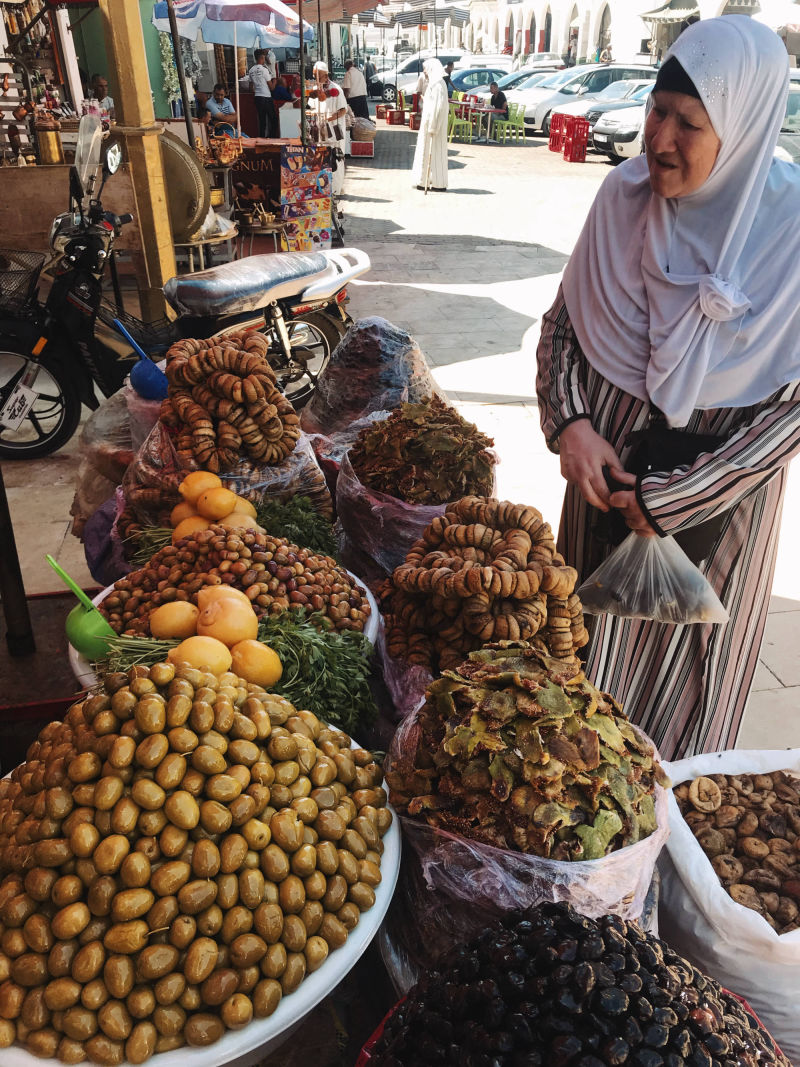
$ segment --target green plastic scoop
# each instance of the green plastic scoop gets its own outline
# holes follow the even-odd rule
[[[66,619],[65,630],[70,644],[82,655],[91,661],[105,658],[108,652],[107,638],[116,636],[115,632],[86,594],[55,560],[49,553],[45,558],[50,566],[80,601],[70,612]]]

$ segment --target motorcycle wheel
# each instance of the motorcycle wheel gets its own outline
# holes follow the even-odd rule
[[[296,408],[301,408],[315,392],[318,377],[327,365],[334,349],[347,330],[347,325],[339,319],[335,319],[324,312],[310,312],[286,323],[291,345],[291,365],[284,365],[282,354],[274,352],[270,354],[270,362],[276,374],[279,387]]]
[[[50,455],[69,441],[77,428],[81,418],[81,400],[75,384],[64,366],[55,359],[42,359],[37,361],[41,366],[34,388],[38,396],[19,428],[14,430],[0,426],[0,459],[34,459]],[[0,412],[21,377],[31,357],[22,340],[0,336]]]

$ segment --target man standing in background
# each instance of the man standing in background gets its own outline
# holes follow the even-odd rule
[[[276,83],[275,75],[267,64],[267,52],[259,48],[254,54],[256,63],[248,71],[249,82],[253,88],[255,105],[258,119],[258,137],[277,137],[277,114],[272,96],[272,90]]]
[[[367,83],[364,75],[349,58],[345,63],[345,74],[341,84],[347,101],[355,116],[370,119],[367,95]]]

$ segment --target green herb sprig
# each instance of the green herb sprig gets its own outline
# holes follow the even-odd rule
[[[318,614],[306,618],[292,611],[266,617],[260,621],[258,638],[276,651],[283,665],[283,674],[272,690],[283,696],[297,707],[309,710],[322,719],[352,735],[375,719],[377,711],[368,683],[372,645],[361,632],[329,630],[330,620]]]
[[[136,547],[130,558],[130,563],[137,567],[142,567],[147,565],[154,554],[171,543],[173,530],[169,527],[145,526],[141,531],[126,539],[126,543],[130,542]]]
[[[297,496],[284,503],[276,500],[265,500],[257,509],[258,522],[272,535],[284,537],[299,547],[307,548],[317,553],[337,558],[336,544],[331,523],[315,509],[310,499],[304,496]]]

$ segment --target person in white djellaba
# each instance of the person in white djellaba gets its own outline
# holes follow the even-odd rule
[[[428,79],[428,87],[425,94],[412,172],[412,184],[420,189],[430,189],[444,192],[447,188],[447,132],[449,107],[444,68],[438,59],[430,58],[424,62],[424,69]]]
[[[315,88],[309,93],[308,106],[308,114],[316,124],[316,138],[318,143],[332,148],[336,156],[332,182],[334,195],[339,195],[343,189],[345,169],[343,152],[344,142],[345,119],[347,110],[347,102],[341,87],[330,79],[327,64],[319,60],[314,65]]]

